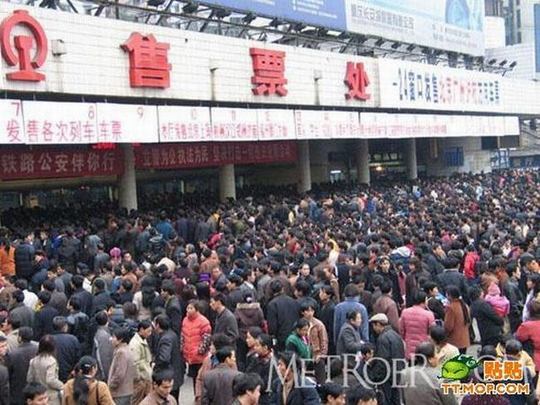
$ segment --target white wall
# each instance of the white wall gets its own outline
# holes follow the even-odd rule
[[[448,176],[457,172],[462,173],[473,172],[471,173],[490,172],[491,170],[490,159],[491,155],[490,151],[481,151],[481,138],[474,138],[469,137],[465,138],[449,138],[437,140],[438,144],[438,157],[435,159],[426,159],[426,171],[428,176]],[[445,167],[444,160],[444,149],[453,147],[463,147],[464,159],[464,165],[459,167]]]
[[[508,62],[507,66],[515,60],[517,64],[513,70],[506,73],[505,77],[527,80],[532,80],[536,78],[535,55],[535,48],[534,43],[531,42],[520,44],[486,50],[486,60],[495,59],[499,62],[506,59]]]
[[[505,22],[504,18],[488,16],[484,20],[485,22],[484,37],[486,49],[504,47],[506,42]]]

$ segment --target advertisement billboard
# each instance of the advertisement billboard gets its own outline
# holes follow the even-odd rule
[[[484,0],[410,0],[397,2],[393,0],[346,0],[347,29],[352,32],[379,36],[387,39],[458,52],[473,55],[484,55]]]
[[[540,71],[540,4],[534,4],[534,27],[535,49],[535,64],[537,76]]]
[[[284,20],[302,22],[311,25],[325,27],[337,30],[346,30],[346,24],[344,0],[206,0],[201,2],[202,4],[222,6],[242,12],[252,12],[258,15],[268,17],[276,17]]]

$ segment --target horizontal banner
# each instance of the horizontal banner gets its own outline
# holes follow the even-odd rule
[[[123,173],[123,156],[120,149],[108,150],[44,150],[40,151],[32,150],[4,150],[0,151],[0,180],[16,180],[42,178],[60,178],[94,176],[104,176],[119,175]]]
[[[136,169],[176,169],[219,166],[226,164],[253,164],[295,162],[297,158],[297,147],[295,142],[279,141],[263,142],[203,143],[194,143],[159,145],[143,145],[135,150]]]
[[[518,117],[417,114],[361,113],[350,111],[334,111],[222,108],[171,106],[159,106],[99,103],[71,103],[9,100],[0,100],[0,144],[17,145],[21,144],[36,145],[68,145],[106,143],[140,143],[219,142],[336,139],[439,137],[450,136],[495,136],[514,135],[519,133]]]

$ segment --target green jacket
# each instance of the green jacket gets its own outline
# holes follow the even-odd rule
[[[295,353],[303,359],[312,359],[312,351],[310,346],[306,344],[302,338],[295,332],[292,332],[288,337],[286,341],[286,349]]]

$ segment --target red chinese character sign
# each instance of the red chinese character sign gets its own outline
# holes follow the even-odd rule
[[[45,80],[45,75],[34,70],[42,67],[46,60],[48,51],[47,38],[43,29],[37,20],[30,16],[26,10],[16,10],[14,13],[3,21],[0,26],[0,43],[2,56],[9,66],[19,66],[19,71],[6,74],[7,80],[37,82]],[[11,35],[16,26],[23,26],[29,30],[32,35],[14,35],[12,45]],[[32,50],[34,43],[36,50]]]
[[[167,43],[159,43],[152,34],[144,36],[136,32],[131,34],[127,42],[121,45],[122,49],[129,53],[130,75],[130,87],[159,88],[164,89],[170,87],[170,74],[171,66],[168,62],[168,51],[171,46]]]
[[[285,77],[285,52],[268,50],[259,48],[251,48],[250,53],[252,60],[254,75],[251,83],[257,86],[252,89],[254,95],[264,95],[268,96],[276,94],[283,97],[287,95],[288,91],[284,86],[289,82]]]
[[[366,101],[370,99],[371,95],[367,93],[367,87],[369,86],[370,82],[363,63],[358,63],[348,62],[347,67],[346,76],[344,82],[348,87],[349,89],[348,93],[346,93],[345,98],[348,100],[357,100]]]

